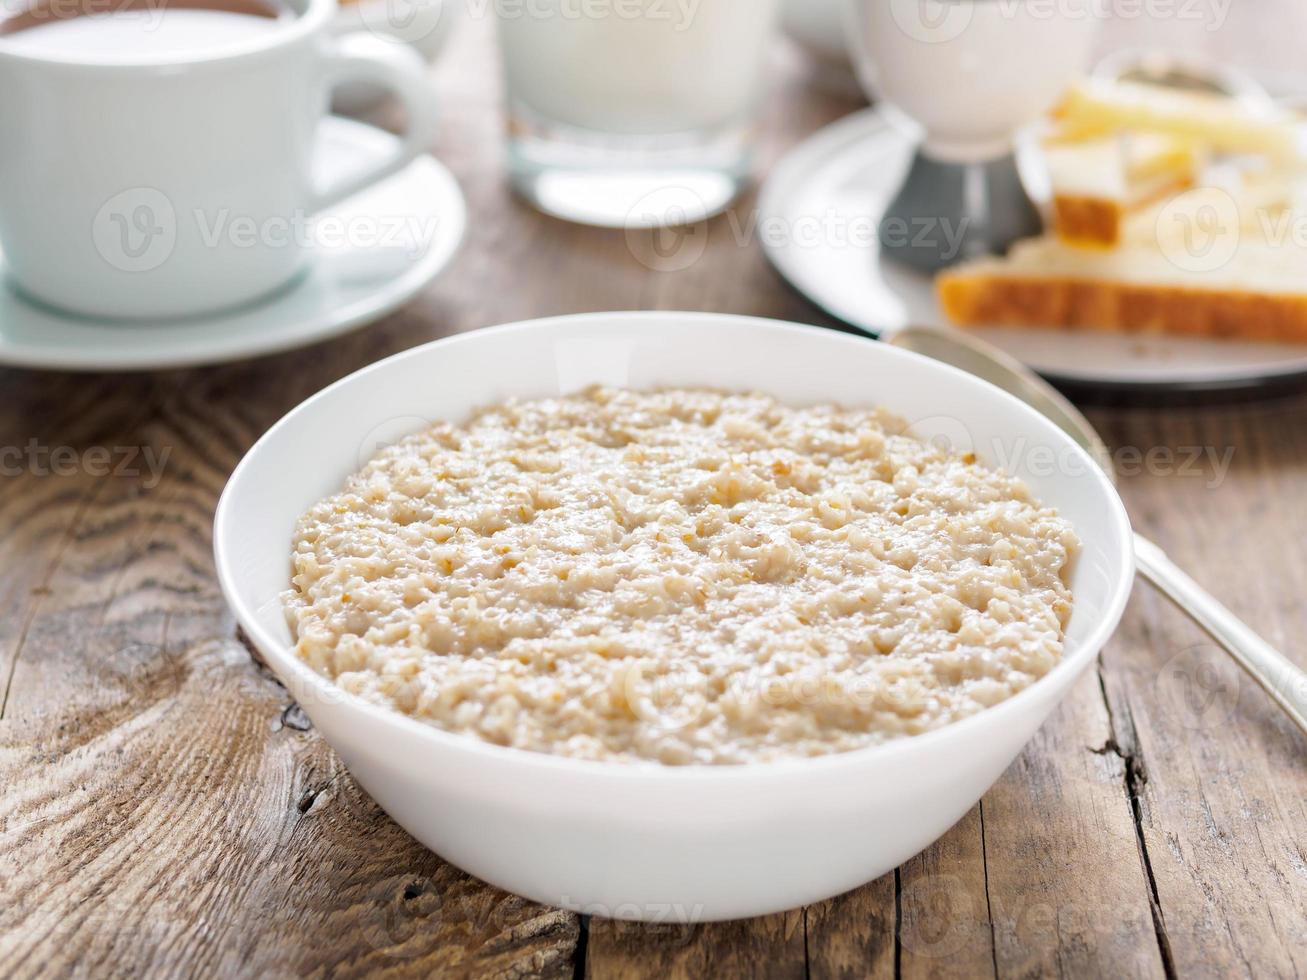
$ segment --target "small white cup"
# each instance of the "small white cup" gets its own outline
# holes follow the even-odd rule
[[[1016,133],[1048,110],[1067,86],[1087,69],[1098,24],[1096,0],[845,0],[851,15],[852,50],[865,85],[925,129],[921,151],[934,160],[949,163],[982,163],[1011,154]]]
[[[34,52],[0,42],[0,118],[6,121],[0,145],[0,240],[9,274],[21,292],[50,305],[97,318],[169,318],[203,314],[253,301],[285,285],[301,271],[307,259],[306,223],[313,214],[398,171],[426,149],[434,133],[435,105],[422,63],[411,50],[365,35],[331,36],[336,0],[289,0],[296,16],[270,32],[191,54],[140,56]],[[354,81],[374,82],[394,91],[407,107],[408,128],[396,153],[381,164],[327,186],[315,178],[315,136],[335,86]]]

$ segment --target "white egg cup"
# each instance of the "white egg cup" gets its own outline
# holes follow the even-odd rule
[[[889,104],[889,112],[904,125],[920,130],[919,151],[899,196],[890,207],[885,220],[919,226],[923,220],[966,222],[963,248],[946,254],[938,247],[882,233],[882,246],[895,257],[924,268],[936,268],[981,252],[1001,252],[1016,239],[1039,231],[1039,216],[1016,175],[1015,146],[1019,132],[1046,112],[1070,83],[1088,68],[1098,21],[1094,0],[846,0],[853,56],[863,84]]]

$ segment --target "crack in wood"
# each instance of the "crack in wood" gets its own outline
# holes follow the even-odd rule
[[[986,905],[986,916],[989,926],[991,945],[991,957],[994,978],[998,979],[997,948],[997,939],[992,907],[985,828],[983,799],[977,803],[980,831],[983,883]]]
[[[317,786],[307,788],[301,795],[297,803],[296,808],[301,815],[308,814],[322,794],[333,788],[345,770],[341,770],[324,782]]]
[[[894,929],[893,974],[896,980],[902,977],[902,932],[903,928],[902,907],[902,894],[901,871],[896,867],[894,871]]]
[[[811,957],[809,945],[809,937],[808,920],[809,916],[808,905],[801,908],[801,919],[803,931],[804,975],[805,980],[810,980],[811,976]]]
[[[69,547],[74,539],[83,519],[104,485],[103,481],[95,484],[81,498],[44,576],[36,590],[32,594],[36,597],[30,606],[23,622],[8,669],[3,694],[0,698],[0,721],[5,718],[16,669],[30,631],[44,598],[52,594],[51,584]]]
[[[1165,976],[1173,980],[1176,976],[1173,954],[1160,899],[1160,895],[1144,831],[1142,793],[1147,781],[1147,773],[1138,749],[1123,749],[1119,736],[1116,716],[1108,694],[1101,660],[1096,666],[1097,679],[1105,708],[1110,735],[1103,747],[1089,750],[1099,755],[1112,754],[1123,760],[1124,787],[1132,814],[1136,844],[1148,888],[1150,910],[1159,951]]]
[[[573,980],[583,980],[587,972],[587,966],[586,962],[588,949],[590,916],[581,914],[578,918],[578,933],[573,956]]]

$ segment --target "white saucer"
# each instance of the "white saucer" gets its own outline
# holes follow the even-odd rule
[[[945,321],[935,299],[931,277],[893,262],[881,262],[876,232],[880,216],[903,176],[915,145],[911,134],[889,123],[875,108],[853,114],[821,130],[788,154],[773,170],[760,195],[760,237],[766,254],[783,277],[820,308],[849,324],[872,333],[912,323],[939,325]],[[974,331],[1053,380],[1097,386],[1200,389],[1241,388],[1307,373],[1307,346],[988,327]]]
[[[421,157],[399,173],[315,218],[316,231],[309,266],[299,278],[266,301],[215,315],[175,321],[104,321],[79,318],[34,304],[0,284],[0,364],[57,369],[105,371],[172,368],[234,360],[286,350],[323,340],[376,320],[405,303],[447,265],[459,246],[467,220],[462,193],[450,172],[432,157]],[[393,150],[397,138],[370,126],[332,116],[324,122],[320,133],[323,179],[364,167]]]

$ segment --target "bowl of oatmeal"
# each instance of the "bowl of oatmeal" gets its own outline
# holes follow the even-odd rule
[[[363,787],[412,835],[473,875],[531,898],[589,913],[654,918],[671,906],[703,920],[767,913],[832,896],[887,871],[932,842],[976,803],[1094,657],[1118,622],[1134,573],[1127,518],[1109,482],[1053,424],[986,383],[903,351],[813,328],[706,314],[632,313],[567,317],[478,331],[405,352],[342,380],[297,408],[260,439],[234,473],[217,510],[215,548],[222,587],[244,629]]]

